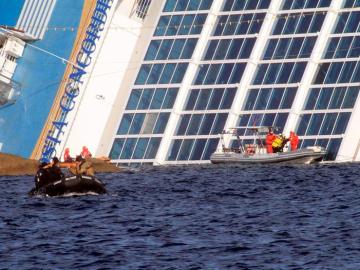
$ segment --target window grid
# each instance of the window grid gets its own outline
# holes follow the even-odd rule
[[[334,36],[330,38],[328,42],[327,49],[325,50],[324,59],[330,59],[343,58],[347,59],[352,58],[358,58],[360,55],[360,36],[358,35],[351,35],[349,36]],[[352,42],[347,42],[350,41]]]
[[[284,1],[281,9],[284,10],[304,9],[319,8],[329,7],[331,3],[331,0],[296,0],[294,1]]]
[[[155,158],[156,153],[161,141],[161,137],[135,137],[133,138],[115,138],[112,148],[110,152],[109,157],[113,160],[117,160],[132,159],[137,154],[137,159],[141,159],[150,160]],[[145,146],[141,149],[138,148],[140,142],[145,142],[143,141],[147,141]],[[140,153],[135,151],[140,150]]]
[[[213,2],[213,0],[167,0],[164,6],[163,13],[172,12],[197,11],[198,10],[206,10],[210,9]]]
[[[210,138],[206,138],[188,139],[175,139],[173,140],[166,159],[168,161],[181,161],[202,160],[209,160],[210,156],[216,149],[219,142],[219,138]]]
[[[326,10],[321,12],[313,12],[291,13],[283,13],[279,14],[274,24],[274,28],[272,34],[273,35],[278,35],[297,34],[316,33],[320,31],[326,14]]]
[[[262,12],[252,12],[250,13],[245,13],[226,15],[219,15],[216,23],[214,29],[212,36],[223,36],[244,35],[248,35],[255,34],[259,33],[265,17],[266,13]]]

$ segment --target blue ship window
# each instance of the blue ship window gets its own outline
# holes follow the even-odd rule
[[[186,8],[189,2],[189,0],[180,0],[182,1],[178,1],[176,6],[175,11],[182,11],[186,10]]]
[[[218,137],[217,139],[209,139],[206,146],[202,159],[203,160],[209,160],[212,153],[214,153],[218,145],[219,141]]]
[[[336,139],[331,139],[329,143],[327,148],[328,152],[326,156],[323,158],[326,160],[335,160],[341,144],[342,140],[341,138],[334,138]]]
[[[135,114],[134,118],[132,122],[132,124],[129,131],[129,134],[139,134],[144,120],[146,114],[142,113],[138,113],[140,114]]]
[[[161,73],[164,67],[164,65],[162,64],[154,64],[151,70],[150,74],[146,83],[147,84],[157,84],[158,81]]]
[[[359,7],[360,7],[360,1],[356,0],[346,0],[344,4],[344,8]]]
[[[359,91],[359,87],[349,87],[346,93],[343,105],[342,106],[343,109],[346,109],[353,108],[357,99]]]
[[[315,109],[327,109],[327,107],[328,105],[332,94],[333,88],[322,88],[320,92],[319,97],[318,97]]]
[[[259,89],[253,89],[249,90],[247,96],[245,105],[243,110],[247,111],[248,110],[253,110],[253,108],[255,104],[259,91]]]
[[[182,81],[188,66],[188,63],[178,63],[177,66],[171,81],[171,83],[175,84],[177,83],[181,83]]]
[[[256,85],[261,84],[263,80],[269,65],[270,64],[260,64],[262,65],[258,65],[256,75],[254,79],[253,84]]]
[[[195,78],[196,78],[194,82],[195,85],[201,85],[203,82],[205,78],[207,72],[210,66],[209,64],[200,64],[198,69],[197,74]]]
[[[344,87],[338,87],[340,88],[335,88],[329,105],[329,109],[338,109],[340,108],[344,98],[346,92],[346,88]]]
[[[204,60],[210,60],[212,59],[216,49],[217,45],[219,42],[219,40],[210,40],[207,46],[208,46],[204,57]]]
[[[118,135],[123,135],[128,133],[134,114],[124,114],[120,125],[117,132]]]
[[[207,106],[209,98],[211,93],[211,89],[204,89],[200,91],[200,94],[195,107],[195,110],[205,110]]]
[[[261,89],[258,97],[257,100],[254,110],[265,110],[268,102],[270,93],[271,93],[271,89],[267,88],[263,89]]]
[[[244,39],[233,39],[231,44],[229,48],[229,51],[227,55],[226,59],[237,59],[241,48],[244,41]]]
[[[178,91],[178,88],[169,88],[167,91],[162,107],[162,109],[172,109],[176,99]]]
[[[169,12],[173,11],[176,5],[177,1],[178,0],[167,0],[163,11],[165,12]]]
[[[307,58],[309,58],[310,57],[314,46],[316,41],[316,37],[306,37],[304,40],[304,42],[300,53],[300,57]]]
[[[164,60],[168,58],[170,51],[171,48],[174,41],[173,39],[166,39],[162,41],[161,46],[158,52],[156,59],[159,60]]]
[[[342,70],[339,78],[338,83],[345,83],[350,81],[352,76],[353,72],[355,69],[356,62],[354,61],[349,62],[345,63]]]
[[[109,157],[111,159],[119,159],[121,151],[125,141],[125,139],[123,139],[115,138],[112,148],[110,152]]]
[[[225,26],[224,33],[223,31],[222,35],[231,35],[235,32],[238,25],[238,23],[240,20],[240,15],[230,15],[228,18],[227,22]]]
[[[225,59],[226,54],[229,46],[230,44],[230,40],[228,39],[222,39],[224,40],[220,40],[220,42],[217,48],[216,55],[215,53],[214,59],[217,60]]]
[[[175,12],[184,11],[207,10],[212,6],[213,0],[167,0],[167,1],[164,7],[163,12],[170,12],[177,11]]]
[[[262,123],[262,125],[267,126],[273,126],[274,120],[276,116],[276,113],[267,113],[266,115],[265,113]]]
[[[313,84],[321,84],[323,83],[330,66],[330,63],[321,63],[318,68],[317,75],[315,77]]]
[[[212,95],[207,109],[210,110],[215,110],[219,109],[220,104],[222,97],[224,93],[224,89],[215,89],[212,91]]]
[[[192,56],[194,50],[197,43],[197,39],[188,39],[185,45],[183,52],[182,51],[181,59],[190,59]]]
[[[351,113],[349,112],[343,112],[345,113],[340,113],[338,117],[336,126],[334,128],[333,134],[344,134],[349,120],[351,115]]]
[[[307,127],[308,126],[311,115],[312,114],[304,114],[300,116],[300,120],[297,128],[297,134],[300,135],[300,136],[305,134]]]
[[[169,56],[168,59],[179,59],[181,54],[186,41],[186,39],[176,39],[174,43]]]
[[[161,40],[153,40],[151,41],[146,54],[145,56],[145,60],[155,60],[157,53],[161,43]]]
[[[179,35],[188,35],[190,31],[191,27],[193,24],[195,17],[194,15],[185,15],[180,26],[180,28],[178,34]]]
[[[218,113],[212,129],[211,134],[219,134],[223,131],[228,115],[227,113]]]
[[[210,9],[213,2],[213,0],[202,0],[200,7],[200,10],[205,10]]]
[[[177,130],[176,135],[184,135],[186,131],[186,129],[188,125],[191,115],[192,114],[184,114],[186,115],[181,115],[178,126]]]
[[[203,114],[193,114],[190,121],[189,126],[187,130],[186,135],[197,135],[199,129],[203,116]]]
[[[176,160],[177,155],[178,155],[182,140],[178,139],[172,141],[172,145],[171,145],[167,159],[167,160],[172,161]]]
[[[153,133],[156,134],[163,134],[167,124],[168,120],[170,116],[170,113],[160,113],[155,126],[154,129]]]
[[[243,46],[241,50],[238,58],[241,59],[245,59],[249,58],[252,51],[253,47],[255,43],[255,38],[249,38],[244,41]]]
[[[204,84],[215,84],[216,79],[218,75],[221,65],[222,64],[211,64],[209,70],[205,79]]]
[[[284,1],[283,5],[281,9],[283,10],[296,9],[304,9],[325,7],[329,7],[331,3],[331,0],[311,0],[307,1],[303,0],[295,0],[291,1]]]
[[[193,110],[196,103],[197,98],[199,94],[200,89],[193,89],[188,96],[188,99],[185,106],[185,110]]]
[[[207,141],[206,139],[197,139],[194,144],[194,147],[191,155],[189,159],[192,160],[200,160],[202,156],[205,146],[205,145]]]
[[[325,116],[319,135],[331,135],[332,133],[333,127],[334,129],[336,118],[337,120],[338,113],[327,113]]]
[[[123,150],[121,154],[120,159],[130,159],[132,155],[134,148],[136,144],[137,140],[136,138],[128,138],[125,143]]]
[[[323,113],[315,113],[317,114],[312,114],[311,120],[310,121],[309,126],[307,130],[306,135],[317,135],[321,126],[323,119],[325,114]]]
[[[165,67],[163,71],[163,72],[159,81],[159,84],[165,84],[169,83],[174,72],[176,65],[175,63],[168,63],[164,65],[166,66]],[[159,73],[158,75],[160,75]]]
[[[275,88],[277,89],[273,89],[271,97],[268,105],[268,109],[278,109],[284,92],[284,88]]]
[[[157,153],[161,140],[161,138],[151,138],[147,148],[146,155],[145,153],[144,159],[154,159]]]
[[[290,109],[292,106],[297,90],[297,88],[286,88],[285,94],[283,98],[282,104],[281,105],[281,109]]]
[[[275,120],[274,125],[274,126],[279,127],[279,132],[283,132],[283,130],[284,128],[289,114],[287,113],[278,113]]]
[[[138,109],[148,109],[153,95],[154,93],[154,89],[144,89],[141,97],[140,102],[138,106]]]
[[[126,110],[136,110],[142,93],[142,89],[136,89],[132,90],[128,103],[126,107]]]
[[[179,15],[173,15],[168,25],[167,30],[165,35],[168,36],[172,36],[176,35],[180,24],[182,20],[183,16]]]
[[[301,54],[300,55],[300,51],[302,47],[303,43],[305,39],[303,38],[293,38],[287,55],[287,58],[306,58],[310,57],[310,53],[307,55],[306,53],[305,55],[303,50]],[[314,47],[312,47],[310,52],[311,52],[313,48]],[[312,38],[315,39],[316,41],[316,38]],[[313,44],[314,46],[314,43]]]
[[[246,64],[242,63],[237,63],[239,64],[236,64],[231,75],[230,79],[228,83],[231,84],[239,83],[242,77],[243,73],[245,69]]]
[[[166,93],[166,89],[164,88],[160,88],[156,89],[152,100],[151,102],[150,109],[160,109],[164,99]]]
[[[220,104],[220,109],[230,109],[232,105],[236,92],[237,89],[235,88],[227,88],[224,95],[221,105]]]
[[[198,14],[195,18],[194,23],[191,29],[190,34],[191,35],[200,34],[202,30],[204,24],[207,17],[207,15],[205,14]]]
[[[161,17],[155,31],[154,36],[162,36],[164,35],[171,16],[161,16]]]
[[[136,147],[133,154],[132,159],[142,159],[145,153],[146,148],[149,141],[149,138],[139,138],[138,143],[137,141]]]
[[[145,84],[147,78],[150,72],[150,70],[152,66],[151,64],[143,64],[141,67],[135,82],[136,85],[141,85]]]
[[[226,63],[221,66],[221,69],[219,73],[219,77],[217,79],[216,84],[225,84],[227,83],[229,79],[229,75],[230,75],[234,67],[234,63]]]
[[[199,131],[199,135],[206,135],[210,134],[210,130],[212,129],[213,124],[216,114],[212,113],[208,114],[205,114],[203,119],[202,124]]]
[[[188,160],[190,154],[192,149],[193,143],[194,145],[194,140],[190,139],[185,139],[182,144],[181,147],[177,160]]]

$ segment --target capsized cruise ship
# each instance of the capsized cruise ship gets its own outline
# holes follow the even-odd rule
[[[287,137],[291,130],[299,135],[301,148],[317,145],[327,149],[325,160],[344,162],[360,160],[360,102],[358,97],[360,84],[360,1],[351,0],[101,0],[72,1],[68,0],[34,0],[12,1],[0,0],[0,20],[0,151],[43,160],[62,155],[65,148],[70,148],[72,155],[80,153],[82,146],[87,146],[94,155],[109,157],[115,164],[179,164],[208,163],[210,156],[220,146],[219,133],[231,127],[245,127],[237,131],[242,143],[251,142],[252,138],[247,128],[255,126],[277,126]],[[238,147],[238,141],[229,140],[226,147]]]

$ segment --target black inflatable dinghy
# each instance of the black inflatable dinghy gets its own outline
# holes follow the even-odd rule
[[[28,194],[32,196],[36,195],[51,196],[60,196],[70,194],[105,194],[106,190],[102,182],[94,177],[87,176],[83,175],[76,176],[64,177],[61,179],[48,184],[41,187],[32,189]]]

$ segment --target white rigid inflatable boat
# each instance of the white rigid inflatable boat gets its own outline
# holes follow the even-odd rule
[[[253,153],[255,154],[242,153],[229,150],[222,151],[213,153],[210,158],[211,162],[216,164],[221,163],[229,163],[252,164],[282,163],[299,164],[308,164],[321,161],[327,152],[321,147],[317,146],[313,146],[293,151],[273,153]]]
[[[323,147],[317,146],[310,146],[292,151],[289,150],[275,153],[267,153],[266,148],[263,143],[266,133],[269,129],[276,130],[276,127],[260,127],[246,128],[254,133],[253,142],[254,143],[243,145],[239,142],[240,148],[229,148],[224,146],[230,143],[232,137],[236,137],[239,141],[239,137],[237,134],[237,129],[243,129],[244,127],[231,128],[230,131],[226,131],[220,134],[221,143],[221,147],[216,150],[210,157],[210,161],[215,164],[224,163],[253,164],[283,163],[296,164],[308,164],[321,161],[328,152]],[[226,136],[230,138],[223,138]]]

